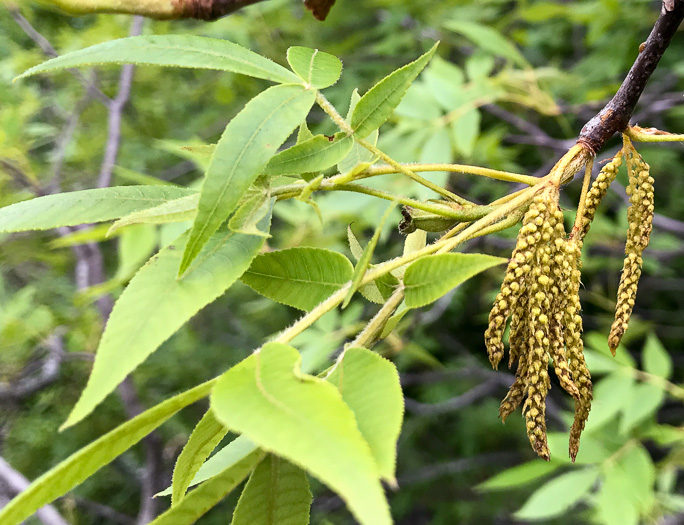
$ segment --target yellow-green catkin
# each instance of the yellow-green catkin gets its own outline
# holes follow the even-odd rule
[[[485,333],[485,342],[490,362],[495,370],[504,355],[503,335],[507,320],[518,299],[524,291],[524,283],[525,277],[531,269],[531,263],[537,245],[541,238],[541,229],[536,225],[542,215],[540,208],[543,204],[541,199],[535,198],[524,218],[515,249],[509,262],[500,291],[490,312],[488,329]]]
[[[592,184],[584,200],[584,213],[580,226],[579,239],[582,241],[588,232],[595,215],[596,210],[602,200],[605,196],[610,185],[616,177],[617,173],[622,162],[622,152],[618,152],[611,161],[604,165],[599,174]]]
[[[527,358],[527,385],[526,398],[523,410],[526,420],[526,427],[531,446],[539,456],[547,460],[549,459],[545,415],[546,396],[550,387],[550,381],[548,371],[550,341],[549,336],[549,313],[551,309],[550,287],[551,283],[552,244],[556,223],[556,214],[547,208],[556,204],[547,202],[544,206],[545,215],[539,227],[542,231],[541,245],[535,254],[535,259],[530,278],[529,305],[529,332]]]
[[[582,337],[582,329],[581,306],[579,297],[581,258],[581,239],[569,239],[565,245],[567,263],[572,270],[566,293],[567,301],[564,311],[563,332],[566,348],[566,354],[573,381],[578,391],[578,396],[575,401],[575,411],[574,420],[571,428],[569,444],[569,453],[574,463],[579,447],[580,437],[588,418],[593,397],[593,388],[589,371],[584,358],[584,351]]]
[[[649,242],[654,212],[654,194],[653,187],[654,181],[650,174],[650,167],[634,149],[630,142],[626,139],[625,146],[629,177],[629,184],[627,191],[630,198],[630,206],[628,210],[628,219],[629,225],[625,249],[625,258],[618,291],[615,318],[608,339],[610,350],[614,354],[627,328],[635,302],[636,295],[643,262],[642,254]]]

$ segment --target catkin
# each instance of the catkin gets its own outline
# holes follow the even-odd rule
[[[553,359],[555,371],[563,388],[576,398],[580,398],[566,354],[563,326],[567,301],[565,297],[570,288],[569,281],[573,276],[573,268],[567,260],[566,237],[563,212],[558,208],[558,187],[551,187],[537,196],[532,203],[519,233],[516,248],[509,264],[501,291],[490,316],[490,327],[485,335],[490,357],[495,356],[497,365],[503,355],[503,344],[501,340],[507,317],[511,317],[509,368],[517,363],[516,378],[500,406],[499,414],[503,422],[524,400],[523,409],[528,437],[532,447],[539,456],[548,460],[549,456],[545,416],[547,394],[550,388],[549,359]]]
[[[610,185],[615,178],[622,162],[622,152],[619,152],[610,162],[603,166],[599,174],[592,184],[584,200],[584,213],[580,227],[579,239],[583,240],[588,232],[595,215],[596,210],[605,196]]]
[[[488,329],[485,333],[485,341],[491,366],[496,369],[504,354],[503,335],[507,320],[518,299],[524,290],[524,282],[526,274],[530,271],[530,263],[534,255],[536,246],[541,238],[541,229],[536,224],[543,221],[543,200],[536,198],[525,215],[516,246],[508,265],[500,291],[490,312]]]
[[[625,146],[627,158],[629,181],[627,192],[630,197],[630,206],[628,210],[628,219],[629,225],[625,249],[625,257],[620,282],[618,289],[615,317],[608,339],[610,349],[614,355],[627,328],[635,302],[638,285],[643,263],[642,254],[649,242],[654,212],[654,193],[653,188],[654,180],[650,175],[650,168],[626,139]]]

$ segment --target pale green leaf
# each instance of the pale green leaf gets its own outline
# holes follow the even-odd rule
[[[134,445],[184,407],[208,395],[214,383],[213,381],[201,385],[175,396],[133,418],[72,455],[34,481],[31,485],[0,510],[0,522],[4,525],[17,525],[30,516],[38,509],[65,494]]]
[[[273,154],[307,115],[314,101],[315,93],[296,85],[278,85],[270,88],[253,98],[227,126],[217,145],[204,179],[196,217],[180,264],[179,275],[184,274],[203,247],[220,226],[235,210],[242,197],[263,169]]]
[[[591,433],[609,422],[614,421],[617,416],[624,408],[630,404],[633,398],[633,391],[635,384],[633,377],[623,369],[613,373],[604,378],[594,385],[592,408],[585,429],[585,434]]]
[[[655,335],[651,334],[647,339],[643,349],[643,363],[644,371],[666,379],[671,378],[673,370],[672,360],[669,354]]]
[[[270,191],[266,190],[256,192],[252,195],[247,194],[233,216],[230,219],[228,225],[230,230],[236,233],[239,233],[269,237],[268,232],[263,232],[258,228],[258,224],[264,216],[271,213],[275,202],[275,197],[270,197]]]
[[[264,457],[264,451],[256,450],[197,487],[190,492],[176,505],[172,507],[152,521],[149,525],[192,525],[203,515],[222,500],[245,479]]]
[[[349,303],[353,295],[359,288],[366,272],[371,263],[372,256],[376,247],[384,225],[390,214],[395,208],[397,203],[393,202],[387,209],[381,218],[371,239],[364,249],[354,269],[352,280],[352,284],[348,291],[342,305],[344,309]]]
[[[507,469],[492,477],[477,486],[476,488],[483,491],[498,490],[506,490],[528,484],[547,476],[563,465],[555,461],[549,462],[534,460],[529,462]]]
[[[300,356],[294,348],[280,343],[268,343],[257,352],[228,371],[220,378],[213,392],[211,400],[216,416],[228,427],[245,435],[263,449],[283,457],[305,469],[339,494],[362,525],[387,525],[391,523],[390,513],[379,478],[379,472],[368,445],[359,431],[352,411],[344,402],[340,393],[333,385],[315,377],[302,374],[299,370]]]
[[[386,298],[381,292],[378,285],[378,281],[376,280],[360,287],[358,291],[365,298],[369,301],[378,304],[382,304],[385,302]],[[360,259],[363,253],[363,249],[352,230],[350,226],[348,226],[347,231],[348,240],[351,252],[356,261]],[[399,283],[395,280],[394,285]]]
[[[64,426],[73,425],[85,417],[131,372],[199,310],[217,298],[237,280],[247,268],[262,246],[264,237],[222,232],[213,236],[196,261],[197,270],[181,281],[176,278],[178,265],[187,237],[186,233],[175,242],[162,250],[137,272],[115,304],[100,342],[91,374],[86,387]],[[263,231],[268,231],[270,220],[269,216],[264,218],[261,226]]]
[[[481,50],[485,50],[497,56],[501,56],[522,67],[530,67],[527,61],[513,44],[499,32],[494,28],[461,18],[457,20],[451,20],[444,23],[444,27],[461,34],[473,42]]]
[[[240,279],[257,292],[275,301],[307,311],[312,309],[339,289],[351,279],[353,268],[348,259],[341,254],[320,248],[296,247],[262,254],[256,257],[249,268]]]
[[[451,129],[455,147],[461,154],[467,157],[472,156],[477,138],[479,134],[481,117],[480,113],[477,109],[473,108],[464,113],[458,119],[451,121]]]
[[[287,59],[293,71],[303,80],[308,84],[317,89],[322,89],[330,86],[336,83],[340,76],[342,71],[342,62],[335,56],[318,50],[299,46],[292,46],[287,51]]]
[[[349,173],[354,172],[359,169],[364,169],[376,161],[377,157],[367,149],[354,141],[352,148],[345,158],[337,164],[337,168],[340,173]],[[346,118],[346,122],[351,125],[351,120],[353,112],[357,104],[361,97],[358,93],[358,89],[354,89],[351,96],[349,109]],[[374,146],[378,144],[379,130],[375,129],[365,140]]]
[[[211,453],[227,433],[228,429],[217,420],[213,412],[209,409],[194,429],[176,462],[173,473],[172,482],[172,505],[178,504],[183,498],[194,477]]]
[[[381,476],[392,484],[396,484],[395,476],[397,440],[401,429],[404,411],[404,401],[398,373],[395,366],[387,359],[365,348],[349,348],[326,380],[335,385],[341,393],[343,399],[354,413],[359,429],[369,445],[377,463]]]
[[[332,140],[323,135],[318,135],[283,151],[272,157],[263,173],[270,176],[289,175],[299,175],[303,173],[321,172],[335,165],[347,156],[351,150],[354,143],[353,138],[341,132],[334,135]]]
[[[199,193],[195,193],[181,198],[168,201],[153,207],[131,213],[114,222],[106,235],[110,236],[119,229],[134,224],[163,224],[175,222],[180,222],[194,218],[196,214],[199,197]]]
[[[118,253],[119,263],[116,273],[113,278],[114,281],[126,281],[147,261],[157,248],[158,244],[158,233],[156,228],[151,225],[140,224],[127,229],[120,234],[118,245]]]
[[[640,423],[655,414],[665,399],[665,393],[660,386],[647,383],[641,383],[633,386],[631,393],[631,398],[626,399],[622,417],[619,429],[621,434],[627,434]]]
[[[257,467],[251,475],[241,495],[233,515],[231,525],[307,525],[309,521],[309,515],[312,496],[306,474],[302,469],[277,456],[268,455]]]
[[[114,40],[62,55],[31,68],[16,78],[21,78],[43,72],[68,68],[106,64],[122,64],[127,63],[220,70],[233,72],[281,83],[299,82],[298,77],[283,67],[262,56],[234,43],[225,40],[186,35],[151,35],[130,37]]]
[[[239,436],[223,447],[202,464],[190,483],[190,487],[197,485],[219,474],[226,469],[242,460],[259,448],[244,436]],[[168,496],[172,494],[172,487],[169,487],[154,496]]]
[[[505,263],[507,259],[481,254],[448,253],[423,257],[410,265],[406,270],[404,277],[406,292],[405,303],[410,308],[416,308],[424,306],[436,300],[463,282],[477,274],[493,266]]]
[[[395,71],[380,81],[359,100],[354,109],[351,120],[351,124],[356,138],[362,139],[369,135],[372,131],[379,128],[391,115],[400,102],[409,87],[433,56],[436,50],[438,42],[430,50],[415,61]]]
[[[543,486],[533,493],[525,503],[514,515],[518,520],[536,520],[552,518],[565,512],[578,502],[591,490],[599,475],[599,470],[595,466],[565,473],[547,482]]]
[[[102,222],[120,218],[134,212],[157,206],[171,200],[182,198],[195,193],[194,191],[182,188],[167,186],[123,186],[55,194],[36,198],[0,208],[0,232],[14,232],[32,230],[42,230],[66,226]]]
[[[640,443],[636,443],[631,446],[627,445],[620,455],[616,456],[616,461],[608,463],[605,470],[601,487],[596,499],[596,508],[600,523],[607,525],[635,525],[640,522],[639,517],[640,513],[647,515],[655,502],[654,488],[655,476],[655,467],[649,454]]]

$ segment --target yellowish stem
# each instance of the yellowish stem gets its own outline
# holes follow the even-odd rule
[[[586,198],[589,188],[593,166],[593,159],[591,159],[587,162],[583,184],[574,225],[573,232],[580,230],[586,207]]]

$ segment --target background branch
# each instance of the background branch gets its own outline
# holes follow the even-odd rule
[[[639,54],[622,84],[616,94],[607,105],[582,128],[578,142],[588,148],[594,155],[601,150],[606,141],[619,131],[624,130],[628,126],[636,105],[646,85],[671,41],[680,24],[684,18],[684,0],[675,0],[670,11],[664,7],[646,42],[641,46]]]

